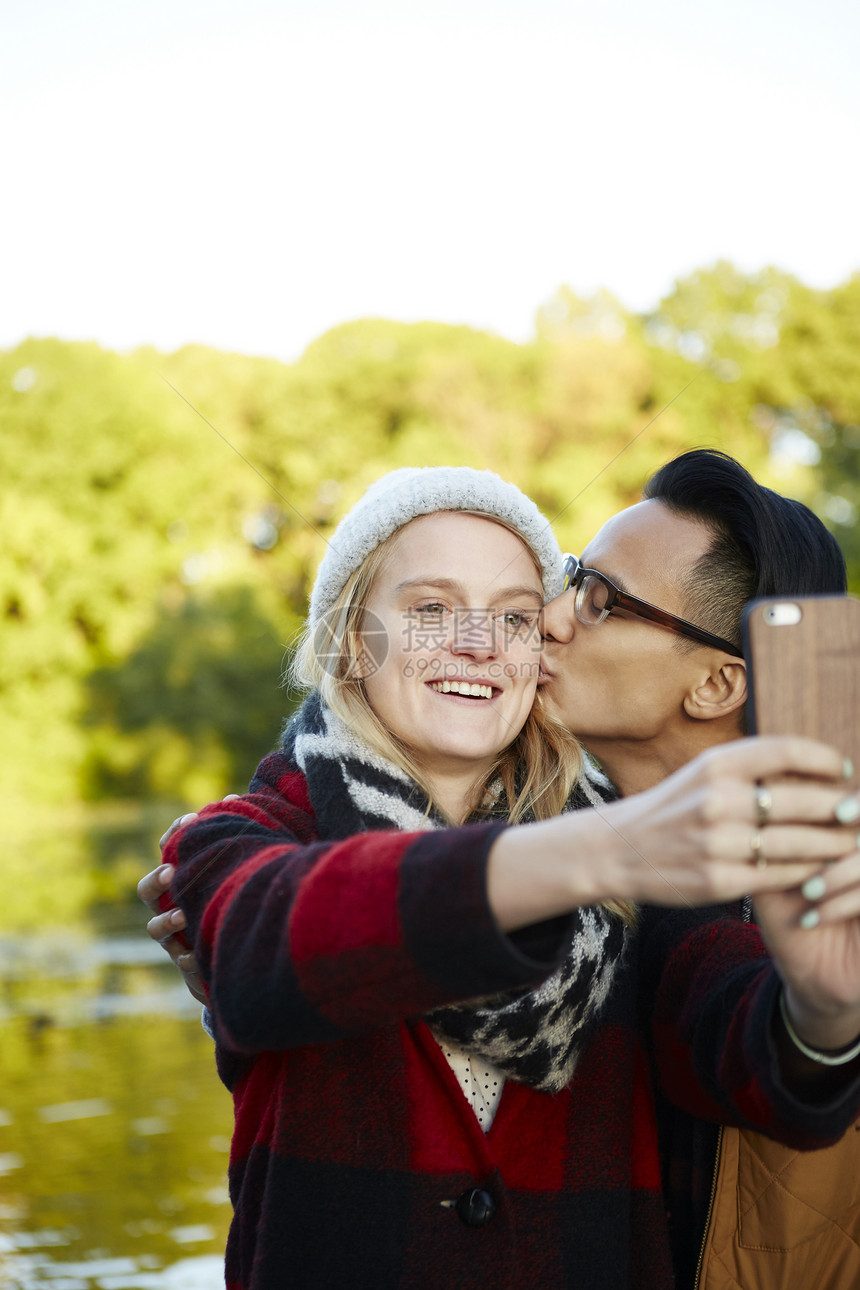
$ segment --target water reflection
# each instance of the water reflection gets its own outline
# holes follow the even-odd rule
[[[124,935],[95,936],[84,933],[0,940],[0,1284],[22,1290],[219,1290],[223,1283],[222,1255],[231,1214],[225,1184],[231,1117],[229,1098],[215,1076],[211,1044],[199,1025],[199,1009],[184,991],[160,951],[136,929]]]

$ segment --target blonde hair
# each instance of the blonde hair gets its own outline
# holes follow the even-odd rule
[[[326,703],[362,743],[398,767],[424,791],[430,807],[435,807],[432,790],[406,744],[379,720],[369,703],[364,684],[362,629],[371,588],[405,524],[376,547],[350,575],[330,612],[314,627],[306,623],[299,637],[288,672],[289,683],[299,690],[318,690]],[[501,782],[508,822],[515,824],[527,819],[544,820],[560,815],[583,769],[583,752],[578,740],[546,711],[539,693],[519,735],[500,753],[482,781],[475,784],[474,800],[479,811],[491,793],[492,807],[499,807],[492,797],[492,787]],[[541,563],[519,530],[496,516],[478,511],[461,511],[501,525],[523,541],[540,575]],[[622,901],[607,901],[605,907],[622,916],[629,924],[634,921],[633,907]]]

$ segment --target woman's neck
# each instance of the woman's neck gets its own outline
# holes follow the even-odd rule
[[[463,824],[480,804],[480,787],[485,777],[480,775],[476,781],[475,771],[471,770],[468,774],[436,774],[425,777],[433,805],[455,825]]]

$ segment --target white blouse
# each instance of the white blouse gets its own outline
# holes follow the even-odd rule
[[[484,1132],[488,1132],[493,1120],[505,1080],[503,1073],[482,1058],[472,1055],[449,1041],[439,1041],[445,1057],[456,1076],[461,1089],[469,1102]]]

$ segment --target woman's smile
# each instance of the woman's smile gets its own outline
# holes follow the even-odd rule
[[[475,681],[464,679],[447,678],[443,680],[435,680],[425,683],[434,693],[448,695],[454,698],[460,698],[492,700],[503,692],[489,682]]]

